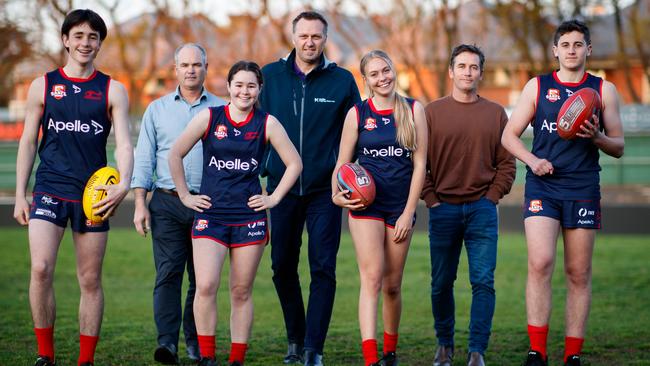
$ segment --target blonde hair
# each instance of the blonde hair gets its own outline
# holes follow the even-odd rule
[[[400,146],[412,151],[417,148],[416,133],[415,124],[411,105],[404,97],[395,91],[395,104],[393,112],[396,126],[396,140]],[[397,78],[397,73],[393,63],[389,57],[384,51],[378,50],[373,50],[364,55],[360,62],[360,70],[366,84],[366,89],[369,99],[375,95],[372,89],[367,83],[366,72],[366,67],[370,60],[377,58],[381,59],[386,62]]]

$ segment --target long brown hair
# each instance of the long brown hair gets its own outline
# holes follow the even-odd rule
[[[412,151],[417,148],[416,132],[414,118],[412,111],[412,107],[405,97],[395,91],[395,104],[393,112],[396,124],[396,140],[400,146]],[[392,61],[384,51],[378,50],[373,50],[364,55],[360,62],[360,70],[366,82],[366,89],[370,98],[374,96],[372,89],[367,83],[366,72],[366,67],[370,60],[377,58],[384,60],[395,75],[395,84],[397,81],[397,73]]]

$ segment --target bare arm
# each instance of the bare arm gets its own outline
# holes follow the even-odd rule
[[[16,186],[15,199],[14,218],[22,225],[28,225],[30,206],[26,199],[26,193],[29,180],[32,171],[36,153],[38,140],[38,133],[43,110],[45,81],[45,77],[39,77],[33,81],[28,92],[26,113],[23,132],[19,144],[16,165]]]
[[[394,235],[394,241],[400,242],[407,238],[413,223],[413,219],[417,205],[424,183],[426,172],[426,166],[428,143],[428,128],[426,123],[426,119],[423,107],[419,102],[415,102],[414,107],[414,117],[417,147],[413,153],[413,172],[410,185],[408,198],[403,212],[398,219],[395,226]]]
[[[274,192],[270,195],[255,195],[250,197],[247,205],[257,211],[261,211],[270,208],[275,207],[289,191],[302,171],[302,163],[301,158],[280,122],[274,116],[269,116],[267,120],[266,129],[267,141],[270,142],[286,167],[285,171]]]
[[[130,125],[128,113],[129,107],[128,95],[123,85],[112,79],[108,93],[109,109],[114,129],[116,144],[116,152],[117,168],[120,174],[120,182],[115,185],[98,186],[96,189],[101,189],[106,190],[107,194],[105,198],[92,206],[96,209],[95,213],[105,218],[109,217],[121,202],[129,191],[133,166],[133,149],[130,137]]]
[[[501,140],[503,146],[518,159],[530,167],[533,172],[538,175],[552,174],[553,170],[552,163],[545,159],[541,159],[528,151],[520,137],[523,132],[534,117],[536,106],[536,101],[538,90],[537,78],[533,78],[526,84],[511,116],[509,121],[506,125]]]
[[[354,152],[358,138],[358,130],[357,113],[356,108],[352,107],[348,112],[344,121],[344,123],[340,145],[338,159],[331,178],[332,196],[332,202],[341,207],[345,207],[353,210],[357,210],[363,208],[363,204],[359,203],[360,199],[349,200],[344,196],[350,191],[339,191],[337,181],[337,173],[341,166],[351,161],[354,156]]]
[[[201,138],[207,129],[210,118],[210,109],[207,108],[200,112],[191,120],[186,128],[176,141],[169,152],[168,157],[168,163],[170,168],[170,172],[180,199],[185,206],[194,210],[200,212],[211,207],[210,201],[210,197],[205,195],[191,195],[185,179],[185,174],[182,160],[192,148]]]
[[[582,131],[576,135],[583,138],[591,138],[594,144],[601,150],[607,154],[616,158],[620,158],[624,152],[624,140],[622,124],[620,117],[619,106],[619,98],[615,86],[610,82],[604,80],[602,94],[602,114],[603,120],[599,121],[596,115],[592,115],[593,123],[587,120],[581,128]],[[599,123],[603,123],[604,133],[600,131]]]

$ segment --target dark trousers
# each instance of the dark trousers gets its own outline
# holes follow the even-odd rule
[[[305,196],[288,195],[274,208],[270,210],[273,279],[283,311],[288,340],[291,343],[304,344],[305,349],[309,349],[322,354],[332,312],[336,286],[336,258],[340,242],[341,226],[341,209],[333,204],[329,190]],[[311,278],[310,291],[306,315],[303,302],[298,272],[299,255],[302,242],[302,234],[305,221],[307,225],[308,241],[308,254]]]
[[[156,273],[155,287],[153,292],[154,318],[158,333],[158,344],[173,344],[178,347],[180,325],[182,321],[186,344],[197,346],[197,340],[196,329],[193,312],[193,303],[196,288],[192,252],[191,230],[195,213],[183,205],[178,197],[158,191],[154,191],[149,207],[151,215],[151,229],[153,241],[153,250]],[[183,276],[187,269],[189,286],[186,297],[184,312],[181,305]]]
[[[484,197],[477,201],[460,204],[441,203],[439,206],[429,209],[429,229],[431,272],[431,291],[432,311],[439,345],[454,346],[455,306],[453,288],[456,277],[461,249],[464,241],[467,253],[469,268],[469,277],[472,288],[472,301],[470,313],[469,338],[468,351],[484,354],[488,346],[495,306],[494,274],[497,256],[498,220],[496,205]]]

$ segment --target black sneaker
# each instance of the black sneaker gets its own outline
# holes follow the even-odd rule
[[[526,361],[523,366],[547,366],[547,362],[543,357],[541,353],[533,350],[529,350]]]
[[[217,366],[217,361],[211,358],[203,357],[199,360],[198,366]]]
[[[39,355],[36,360],[34,366],[56,366],[56,363],[46,356],[41,356]]]
[[[566,366],[581,366],[581,363],[579,355],[572,355],[570,356],[569,356],[564,364]]]
[[[287,352],[283,360],[283,364],[298,364],[303,365],[303,346],[296,343],[289,343],[288,346]]]
[[[379,365],[382,366],[397,366],[398,364],[398,359],[395,352],[388,352],[383,355],[383,356],[379,361]]]

